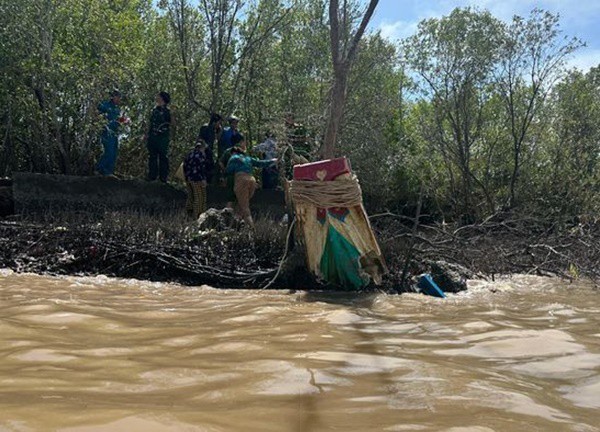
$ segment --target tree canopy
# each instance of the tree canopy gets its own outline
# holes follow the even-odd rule
[[[447,16],[423,21],[414,35],[397,44],[368,29],[352,47],[371,2],[351,1],[335,2],[337,21],[331,22],[330,2],[323,0],[121,0],[54,0],[22,1],[0,0],[0,176],[25,171],[89,175],[100,149],[98,137],[102,122],[95,107],[115,87],[125,95],[123,106],[133,123],[122,139],[117,171],[123,175],[142,176],[146,162],[142,139],[156,92],[170,91],[177,128],[171,151],[179,159],[192,145],[201,126],[212,112],[242,117],[241,128],[251,143],[256,143],[289,113],[306,128],[317,146],[330,141],[326,155],[348,155],[361,179],[364,191],[374,205],[397,209],[413,207],[423,186],[425,211],[447,218],[481,219],[505,207],[526,206],[567,215],[595,214],[600,208],[600,82],[598,68],[585,72],[568,70],[565,62],[583,43],[563,35],[557,15],[536,9],[530,15],[503,22],[484,9],[458,8]],[[341,70],[348,72],[342,87],[345,102],[337,109],[339,132],[332,139],[330,112]]]

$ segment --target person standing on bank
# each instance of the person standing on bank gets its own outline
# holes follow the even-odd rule
[[[225,173],[234,175],[234,190],[238,205],[239,215],[250,227],[254,226],[250,208],[250,201],[256,191],[257,185],[252,173],[254,167],[266,167],[274,164],[277,159],[261,160],[246,155],[245,151],[238,147],[232,148],[232,155],[227,164]]]
[[[153,181],[157,179],[166,184],[169,172],[169,165],[168,152],[173,123],[171,112],[168,106],[170,102],[170,97],[169,93],[162,91],[156,97],[156,105],[151,114],[149,131],[146,137],[147,141],[147,148],[149,153],[148,166],[148,180]]]
[[[233,115],[228,118],[229,126],[224,128],[218,143],[218,158],[221,159],[221,158],[227,150],[234,146],[233,140],[235,135],[241,135],[238,129],[239,123],[239,118]]]
[[[265,136],[265,141],[257,145],[253,149],[253,151],[261,153],[264,155],[263,159],[277,159],[278,153],[277,143],[274,134],[271,132],[267,132]],[[273,165],[263,168],[262,175],[262,185],[263,189],[274,189],[277,187],[279,178],[279,171],[276,165]]]
[[[98,105],[98,111],[103,115],[107,122],[101,134],[100,140],[103,147],[103,153],[96,165],[96,170],[100,175],[107,176],[113,176],[115,169],[118,152],[118,144],[120,125],[124,120],[121,115],[120,102],[121,104],[121,93],[115,89],[110,94],[110,99],[102,102]]]
[[[221,130],[222,117],[219,114],[213,113],[208,124],[204,124],[200,129],[197,140],[197,142],[203,141],[206,145],[207,165],[207,180],[210,184],[214,173],[215,163],[213,149]]]
[[[206,211],[207,203],[207,196],[206,192],[207,182],[207,161],[208,155],[206,143],[201,139],[196,142],[195,148],[185,157],[183,166],[188,193],[186,205],[186,211],[195,221],[200,215]]]

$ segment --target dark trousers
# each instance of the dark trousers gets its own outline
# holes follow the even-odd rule
[[[148,180],[153,181],[158,178],[161,182],[166,182],[169,174],[169,161],[168,157],[169,135],[163,136],[151,136],[148,140],[147,146],[149,154],[148,165]]]
[[[274,189],[277,187],[279,178],[279,172],[276,166],[273,166],[263,168],[262,175],[262,185],[263,189]]]

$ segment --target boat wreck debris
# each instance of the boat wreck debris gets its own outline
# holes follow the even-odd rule
[[[362,201],[362,194],[357,177],[352,172],[349,161],[345,158],[341,158],[294,166],[294,176],[289,189],[295,213],[299,233],[305,247],[307,267],[312,273],[329,284],[357,290],[369,284],[372,279],[378,286],[387,270],[386,264],[372,229]]]

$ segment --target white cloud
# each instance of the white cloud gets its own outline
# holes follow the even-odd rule
[[[380,24],[378,28],[384,38],[395,41],[396,40],[405,38],[412,35],[417,31],[418,21],[410,22],[399,20],[394,22],[389,22],[385,21]]]
[[[384,22],[380,24],[379,29],[381,33],[382,37],[386,38],[391,40],[398,39],[403,22],[402,21],[398,21],[392,23]]]
[[[600,65],[600,49],[589,49],[584,48],[577,52],[573,57],[567,64],[569,68],[576,68],[586,73],[591,67],[596,67]]]
[[[500,1],[488,0],[469,0],[460,2],[463,4],[455,6],[470,6],[488,10],[497,18],[507,21],[511,20],[514,15],[525,9],[524,7],[527,2],[522,0],[504,0]],[[455,4],[458,2],[446,2]]]
[[[534,8],[541,8],[560,15],[560,23],[564,34],[579,37],[590,43],[594,43],[596,32],[596,23],[600,17],[600,0],[500,0],[415,0],[411,2],[404,0],[408,3],[404,11],[406,15],[401,19],[395,20],[384,17],[378,27],[384,37],[393,40],[407,37],[415,33],[418,27],[418,23],[424,19],[444,16],[449,14],[454,8],[471,6],[490,11],[494,16],[505,21],[510,22],[515,14],[527,17]],[[394,3],[399,0],[386,0]]]
[[[600,48],[593,38],[595,34],[590,32],[590,21],[596,22],[600,14],[600,0],[579,0],[575,2],[570,0],[434,0],[413,0],[412,8],[408,5],[410,20],[400,19],[394,21],[384,18],[377,27],[383,37],[395,42],[400,39],[408,37],[416,33],[420,21],[427,18],[440,17],[448,14],[456,7],[472,6],[490,10],[496,17],[508,21],[516,14],[527,16],[533,8],[540,7],[561,14],[561,26],[565,35],[581,36],[585,40],[586,36],[577,34],[586,27],[587,40],[592,46],[578,50],[567,63],[568,68],[575,68],[585,71],[600,65]]]
[[[493,14],[497,17],[506,21],[510,21],[514,15],[527,16],[532,9],[537,8],[541,8],[560,15],[562,23],[575,26],[597,20],[598,14],[600,14],[600,1],[596,0],[580,0],[576,1],[568,0],[504,0],[500,1],[496,0],[445,0],[441,3],[446,7],[457,6],[471,6],[489,10]]]

